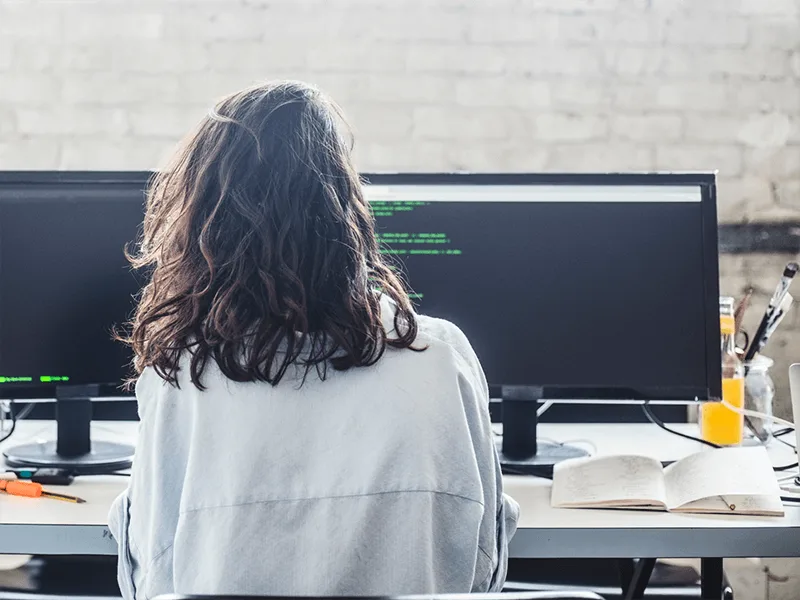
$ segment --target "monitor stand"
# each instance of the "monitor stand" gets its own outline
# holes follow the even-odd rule
[[[503,386],[501,407],[503,430],[503,436],[499,448],[501,467],[505,474],[548,476],[552,474],[552,469],[555,464],[568,459],[588,456],[588,452],[577,447],[537,439],[537,411],[543,395],[543,388],[532,386]]]
[[[92,411],[91,398],[99,396],[99,385],[61,386],[56,388],[56,406],[57,440],[36,442],[9,448],[4,451],[7,466],[14,468],[53,468],[64,469],[76,474],[92,474],[111,473],[131,468],[134,452],[133,446],[125,445],[102,441],[92,441],[90,435]]]

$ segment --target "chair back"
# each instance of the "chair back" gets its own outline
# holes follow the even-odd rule
[[[482,594],[478,593],[470,594],[434,594],[367,597],[363,596],[336,596],[332,597],[316,596],[270,596],[184,595],[173,594],[158,596],[152,600],[604,600],[600,595],[587,591],[537,591],[535,592],[515,592]]]

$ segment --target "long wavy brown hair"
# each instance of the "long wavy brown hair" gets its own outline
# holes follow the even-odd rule
[[[149,189],[142,238],[130,262],[150,274],[124,341],[133,346],[136,373],[150,366],[165,380],[177,385],[182,356],[190,352],[190,381],[201,390],[203,370],[213,359],[227,378],[239,382],[264,381],[277,386],[292,364],[304,365],[303,380],[314,367],[324,380],[328,364],[338,371],[375,364],[387,348],[412,348],[418,327],[406,289],[379,252],[373,218],[351,159],[352,140],[339,108],[319,90],[300,82],[275,82],[246,89],[221,100],[181,145],[167,168],[155,176]],[[395,302],[394,331],[390,337],[382,326],[380,301],[381,293]]]

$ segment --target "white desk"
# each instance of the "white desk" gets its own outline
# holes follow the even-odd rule
[[[800,506],[787,506],[784,518],[753,518],[722,516],[695,516],[664,513],[602,510],[552,509],[549,502],[550,482],[532,478],[506,477],[506,490],[521,506],[521,524],[511,546],[511,556],[517,558],[617,558],[650,557],[669,558],[800,557]],[[127,485],[126,477],[80,477],[65,492],[86,498],[87,504],[78,505],[44,499],[38,500],[0,495],[0,554],[59,554],[114,555],[117,548],[106,527],[106,517],[111,500]],[[651,425],[542,425],[539,435],[560,441],[587,439],[593,442],[599,454],[633,453],[650,455],[662,460],[676,460],[699,449],[696,444],[668,434]],[[94,423],[93,438],[135,442],[136,423]],[[54,423],[21,422],[9,445],[55,435]],[[771,448],[776,465],[794,462],[791,450],[775,442]]]

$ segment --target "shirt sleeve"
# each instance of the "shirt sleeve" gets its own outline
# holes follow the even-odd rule
[[[118,558],[117,577],[118,583],[123,600],[134,600],[136,595],[136,587],[134,581],[134,573],[137,571],[128,533],[129,529],[130,501],[127,489],[116,498],[111,507],[108,518],[108,525],[111,533],[118,545]]]

